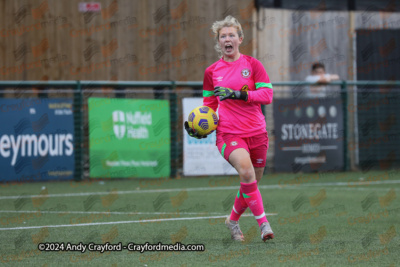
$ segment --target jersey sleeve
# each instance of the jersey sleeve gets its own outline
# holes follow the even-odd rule
[[[252,68],[254,73],[255,91],[249,91],[248,94],[248,103],[257,103],[266,105],[271,103],[273,98],[273,94],[272,85],[268,76],[263,66],[259,60],[253,59],[252,64]]]
[[[212,109],[216,112],[218,107],[218,100],[216,96],[214,94],[214,89],[212,77],[212,69],[208,68],[207,68],[204,75],[203,86],[203,105],[206,106],[210,107]]]

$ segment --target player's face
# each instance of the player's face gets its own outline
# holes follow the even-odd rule
[[[243,38],[244,37],[239,38],[237,30],[235,27],[223,27],[219,32],[219,44],[225,60],[234,60],[238,59],[240,55],[239,51],[239,47],[242,42]]]

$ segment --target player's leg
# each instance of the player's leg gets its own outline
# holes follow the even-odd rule
[[[262,197],[260,192],[258,188],[258,184],[262,178],[264,170],[266,163],[266,159],[268,147],[268,137],[266,133],[264,134],[260,134],[256,136],[249,138],[248,142],[251,158],[251,160],[255,170],[256,180],[256,185],[249,201],[254,197],[257,201],[258,206],[255,209],[254,216],[255,216],[260,228],[262,241],[266,241],[268,239],[273,239],[274,235],[265,214]],[[249,206],[251,210],[251,206],[249,205]]]
[[[235,200],[230,217],[228,217],[225,223],[231,231],[232,239],[237,240],[244,241],[244,237],[240,229],[238,222],[240,217],[248,207],[248,202],[245,200],[243,192],[243,184],[256,183],[255,178],[255,174],[254,169],[251,162],[249,152],[244,148],[238,148],[231,152],[229,156],[229,161],[232,165],[238,171],[240,179],[241,185],[237,194]]]
[[[256,176],[249,152],[244,148],[238,148],[230,153],[229,157],[229,161],[232,165],[238,172],[240,178],[240,182],[243,183],[251,183],[255,181],[256,180]]]
[[[252,168],[247,145],[242,139],[231,135],[225,135],[223,136],[217,136],[217,145],[222,156],[236,168],[240,176],[240,180],[247,179],[255,179],[255,175],[248,172],[246,172],[246,168]],[[232,239],[242,241],[244,241],[244,237],[241,231],[238,223],[240,216],[244,213],[248,206],[244,199],[240,188],[237,192],[230,216],[228,216],[225,222],[226,226],[230,229]],[[248,158],[247,164],[242,163],[240,164],[233,163],[230,161],[237,162],[235,161],[241,162],[238,160],[244,156]]]
[[[254,167],[256,178],[258,185],[259,183],[262,178],[264,171],[265,167]]]
[[[263,163],[258,160],[258,162],[252,162],[250,155],[246,150],[242,149],[237,149],[230,154],[229,159],[230,163],[234,166],[239,173],[241,181],[241,186],[240,190],[241,194],[255,217],[259,225],[261,232],[261,237],[263,241],[265,241],[274,237],[268,221],[265,214],[264,210],[262,197],[258,188],[255,171],[253,165],[256,165],[259,169],[264,167],[260,167]],[[260,153],[256,153],[257,159],[260,159]],[[259,174],[263,174],[259,170]],[[266,150],[264,149],[264,150],[266,154]],[[263,162],[265,163],[265,159]]]
[[[255,176],[254,169],[251,162],[248,151],[244,148],[238,148],[230,153],[229,157],[229,161],[232,165],[239,172],[240,182],[244,182],[247,183],[255,180]],[[242,186],[240,187],[235,197],[235,200],[230,217],[230,220],[234,221],[238,221],[240,217],[245,211],[247,209],[248,205],[243,196]]]
[[[273,232],[268,221],[267,219],[267,221],[260,225],[261,237],[264,241],[268,239],[272,239],[273,237]],[[257,183],[259,184],[260,181],[263,175],[263,174],[265,167],[257,167],[253,168],[255,169]]]
[[[237,171],[239,175],[241,184],[243,183],[247,184],[251,183],[255,181],[255,174],[253,166],[251,161],[250,156],[247,145],[242,139],[238,143],[239,148],[232,151],[229,155],[228,160]],[[233,207],[230,218],[233,221],[238,221],[241,215],[244,213],[248,206],[248,204],[243,195],[243,189],[241,185],[235,199],[234,205]]]

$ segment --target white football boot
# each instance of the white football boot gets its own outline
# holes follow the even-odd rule
[[[231,222],[230,217],[229,215],[225,221],[225,224],[230,231],[231,232],[231,236],[232,240],[240,241],[244,241],[244,237],[242,232],[240,229],[239,223],[234,221],[232,221]]]
[[[267,240],[272,239],[274,238],[274,234],[271,228],[269,223],[268,222],[264,222],[260,227],[261,233],[261,237],[264,242]]]

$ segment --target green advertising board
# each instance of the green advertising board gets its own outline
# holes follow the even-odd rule
[[[88,102],[89,114],[89,142],[90,164],[90,177],[98,178],[111,177],[117,178],[128,177],[168,177],[170,174],[170,125],[169,102],[164,100],[121,99],[102,98],[89,98]]]

